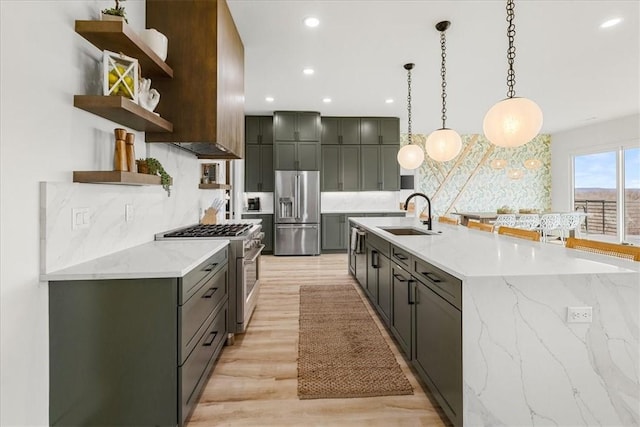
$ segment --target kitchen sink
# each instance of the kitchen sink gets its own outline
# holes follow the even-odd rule
[[[408,236],[413,235],[417,236],[428,235],[435,235],[440,234],[439,232],[429,231],[411,227],[380,227],[380,229],[390,233],[394,235],[403,236]]]

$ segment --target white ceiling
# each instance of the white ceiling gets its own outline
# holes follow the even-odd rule
[[[401,118],[402,131],[406,132],[407,106],[407,76],[403,66],[408,61],[416,64],[412,74],[412,120],[414,133],[428,133],[440,127],[440,52],[439,33],[434,27],[437,22],[447,19],[453,23],[447,32],[447,125],[461,133],[481,133],[484,114],[496,102],[506,97],[506,1],[502,0],[394,0],[227,0],[245,47],[245,110],[247,114],[269,114],[278,110],[320,111],[323,115],[396,116]],[[517,0],[515,5],[516,95],[536,100],[544,114],[543,133],[551,133],[640,112],[640,0]],[[622,24],[608,29],[598,28],[603,21],[616,15],[623,18]],[[305,16],[317,16],[322,23],[312,30],[302,23]],[[315,68],[314,76],[303,75],[302,69],[308,66]],[[322,103],[323,96],[332,98],[332,104]],[[276,102],[266,103],[265,96],[273,96]],[[394,98],[394,104],[385,104],[385,98]]]

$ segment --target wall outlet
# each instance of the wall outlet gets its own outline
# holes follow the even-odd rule
[[[89,228],[90,224],[90,212],[89,208],[72,208],[72,230]]]
[[[125,222],[128,222],[133,221],[134,217],[134,208],[132,204],[125,204]]]
[[[567,323],[591,323],[593,319],[592,307],[567,307]]]

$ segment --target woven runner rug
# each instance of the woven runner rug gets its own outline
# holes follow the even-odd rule
[[[299,343],[298,354],[298,395],[300,399],[342,398],[413,394],[413,389],[400,367],[359,295],[352,285],[303,285],[300,289]]]

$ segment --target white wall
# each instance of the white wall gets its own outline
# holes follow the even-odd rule
[[[640,114],[633,115],[593,124],[578,128],[557,133],[551,136],[551,167],[552,183],[551,187],[552,203],[552,211],[568,211],[573,210],[571,203],[573,188],[573,174],[572,155],[614,150],[623,147],[627,148],[640,146]]]
[[[175,179],[171,198],[159,187],[122,187],[87,184],[71,184],[73,170],[111,170],[113,160],[113,129],[119,125],[73,107],[73,95],[98,93],[101,52],[73,31],[75,19],[98,19],[100,9],[113,6],[113,1],[79,0],[0,0],[0,94],[0,316],[0,425],[48,425],[48,285],[38,281],[40,263],[39,182],[56,182],[51,188],[65,188],[65,198],[59,205],[62,210],[78,205],[92,209],[96,223],[109,224],[127,235],[127,239],[101,239],[102,229],[82,235],[58,235],[58,241],[74,238],[83,249],[74,255],[74,261],[98,256],[153,239],[153,234],[168,225],[177,226],[196,221],[202,193],[198,192],[199,166],[195,156],[164,144],[144,144],[144,133],[136,132],[136,157],[157,157]],[[129,0],[124,5],[131,25],[136,31],[144,28],[145,0]],[[100,201],[110,201],[110,206],[131,200],[136,204],[135,221],[124,226],[124,214],[118,207],[105,213],[100,210]],[[59,219],[68,229],[71,222],[70,212],[60,211]],[[158,218],[149,229],[149,217]]]

